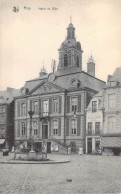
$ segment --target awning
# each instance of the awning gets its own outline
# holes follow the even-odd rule
[[[3,144],[5,141],[5,139],[0,139],[0,144]]]
[[[111,148],[116,147],[121,148],[121,137],[102,137],[101,142],[101,147],[113,147]]]

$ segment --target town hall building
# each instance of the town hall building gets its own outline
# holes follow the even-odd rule
[[[85,129],[86,121],[85,110],[93,96],[104,88],[105,82],[95,77],[95,63],[91,55],[87,65],[87,72],[82,71],[82,56],[83,50],[82,50],[80,42],[76,41],[75,34],[75,29],[71,21],[67,29],[67,37],[62,43],[58,50],[59,54],[59,59],[57,71],[49,74],[48,75],[43,67],[38,78],[32,80],[26,81],[24,86],[21,90],[21,95],[15,98],[15,135],[14,133],[15,141],[15,147],[25,142],[26,146],[31,137],[34,143],[34,148],[41,149],[42,145],[42,141],[47,142],[47,151],[51,152],[53,146],[54,148],[54,143],[57,145],[66,146],[70,146],[73,151],[78,150],[81,146],[81,148],[85,149]],[[30,119],[29,111],[34,112]]]

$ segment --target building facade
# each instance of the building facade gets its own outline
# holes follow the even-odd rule
[[[11,149],[14,144],[14,99],[13,99],[14,97],[20,95],[19,90],[17,90],[13,88],[6,88],[8,89],[4,91],[0,91],[0,149],[3,149],[1,148],[6,147],[10,149],[11,151]]]
[[[86,154],[101,154],[101,149],[100,144],[101,136],[103,125],[103,93],[103,89],[102,91],[95,95],[90,102],[86,110]]]
[[[104,121],[104,125],[103,129],[101,145],[103,152],[104,155],[121,155],[121,68],[117,68],[112,76],[110,74],[108,77],[107,84],[105,88],[104,89],[104,93],[103,97],[104,103],[104,111],[105,109],[104,115],[105,113]]]
[[[47,74],[44,68],[41,71],[38,78],[32,80],[26,81],[25,85],[21,90],[21,95],[15,98],[15,146],[22,143],[27,142],[31,138],[33,139],[35,148],[41,149],[42,143],[43,140],[47,142],[47,148],[49,153],[52,146],[53,142],[68,146],[70,145],[74,150],[78,150],[79,147],[85,148],[85,117],[85,109],[89,103],[92,96],[101,90],[105,86],[105,82],[96,78],[95,75],[95,64],[93,61],[89,61],[87,70],[88,69],[87,73],[82,70],[82,51],[80,42],[76,41],[75,34],[75,29],[72,23],[70,23],[67,29],[67,37],[62,43],[59,49],[59,61],[57,71]],[[29,115],[27,111],[33,111],[34,113],[32,117],[32,123]],[[32,131],[30,134],[30,125],[32,124]]]

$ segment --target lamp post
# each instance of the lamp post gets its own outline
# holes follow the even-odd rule
[[[32,117],[34,113],[34,111],[28,111],[28,113],[30,117],[30,135],[31,147],[31,151],[33,151],[33,147],[32,136]]]

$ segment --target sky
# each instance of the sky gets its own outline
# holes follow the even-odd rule
[[[121,67],[121,12],[120,14],[121,6],[121,0],[74,0],[33,0],[0,0],[0,90],[4,90],[8,87],[12,87],[17,89],[23,87],[26,81],[39,77],[39,73],[44,64],[45,68],[49,74],[51,71],[51,62],[53,58],[58,63],[58,50],[61,44],[65,39],[67,33],[66,29],[70,22],[70,17],[72,17],[72,22],[75,28],[76,40],[80,42],[83,50],[82,61],[82,70],[87,71],[87,62],[91,54],[91,52],[96,64],[96,77],[104,81],[107,81],[107,75],[112,74],[117,67]],[[16,6],[19,8],[19,12],[14,12],[12,8]]]

